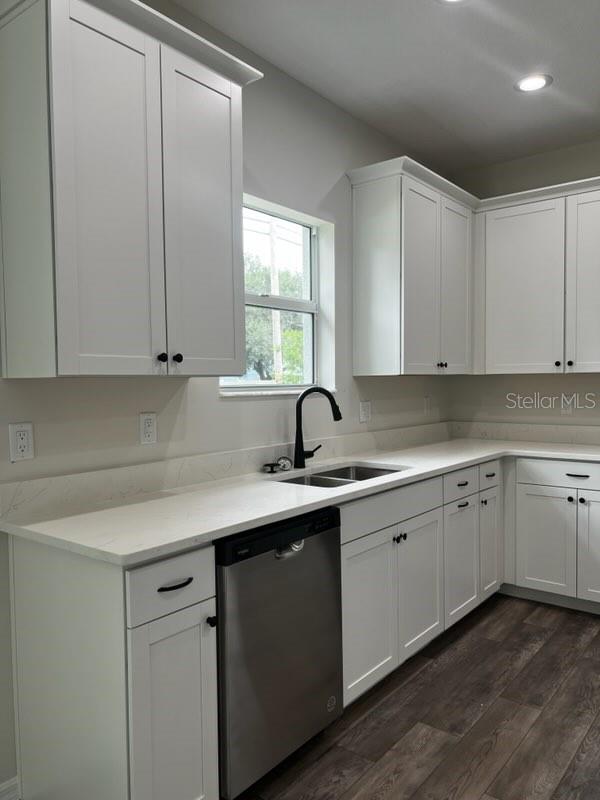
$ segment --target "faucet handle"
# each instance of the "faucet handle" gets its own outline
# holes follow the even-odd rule
[[[312,450],[308,450],[304,452],[305,458],[313,458],[315,454],[318,450],[322,448],[322,444],[320,444]]]

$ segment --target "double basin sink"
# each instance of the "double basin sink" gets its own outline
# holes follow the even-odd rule
[[[331,469],[286,479],[280,482],[316,487],[331,488],[340,487],[358,482],[387,476],[401,471],[407,467],[400,467],[396,469],[382,468],[360,465],[350,465]]]

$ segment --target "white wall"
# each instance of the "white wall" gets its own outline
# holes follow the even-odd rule
[[[345,170],[404,153],[400,145],[366,126],[258,58],[211,31],[207,35],[265,71],[265,79],[247,89],[244,99],[244,189],[249,193],[336,223],[336,331],[338,400],[344,416],[342,423],[332,423],[328,403],[318,399],[306,405],[306,436],[358,431],[358,396],[373,400],[372,429],[432,422],[447,418],[442,383],[437,379],[353,380],[351,376],[351,212],[351,193]],[[29,477],[141,462],[185,454],[224,450],[293,440],[293,399],[220,399],[216,380],[142,379],[81,379],[0,381],[0,483]],[[0,784],[15,774],[10,708],[7,567],[4,540],[0,540]],[[11,466],[8,459],[8,421],[34,422],[36,459]],[[158,415],[159,445],[143,447],[138,444],[138,412],[155,411]],[[431,398],[431,412],[424,416],[424,394]],[[207,36],[204,26],[194,23],[198,30]]]

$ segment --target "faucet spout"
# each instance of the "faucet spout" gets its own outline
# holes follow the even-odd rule
[[[303,403],[307,396],[317,393],[325,396],[329,401],[334,421],[339,421],[343,418],[340,409],[332,393],[323,387],[314,386],[305,390],[298,398],[296,404],[296,428],[294,458],[294,468],[301,469],[306,467],[306,459],[312,458],[321,445],[311,451],[306,451],[304,448],[302,414]]]

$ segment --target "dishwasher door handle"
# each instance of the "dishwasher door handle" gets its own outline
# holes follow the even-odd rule
[[[293,542],[284,548],[277,548],[275,551],[275,557],[278,559],[284,559],[292,557],[301,553],[304,548],[305,540],[298,540],[300,541]]]

